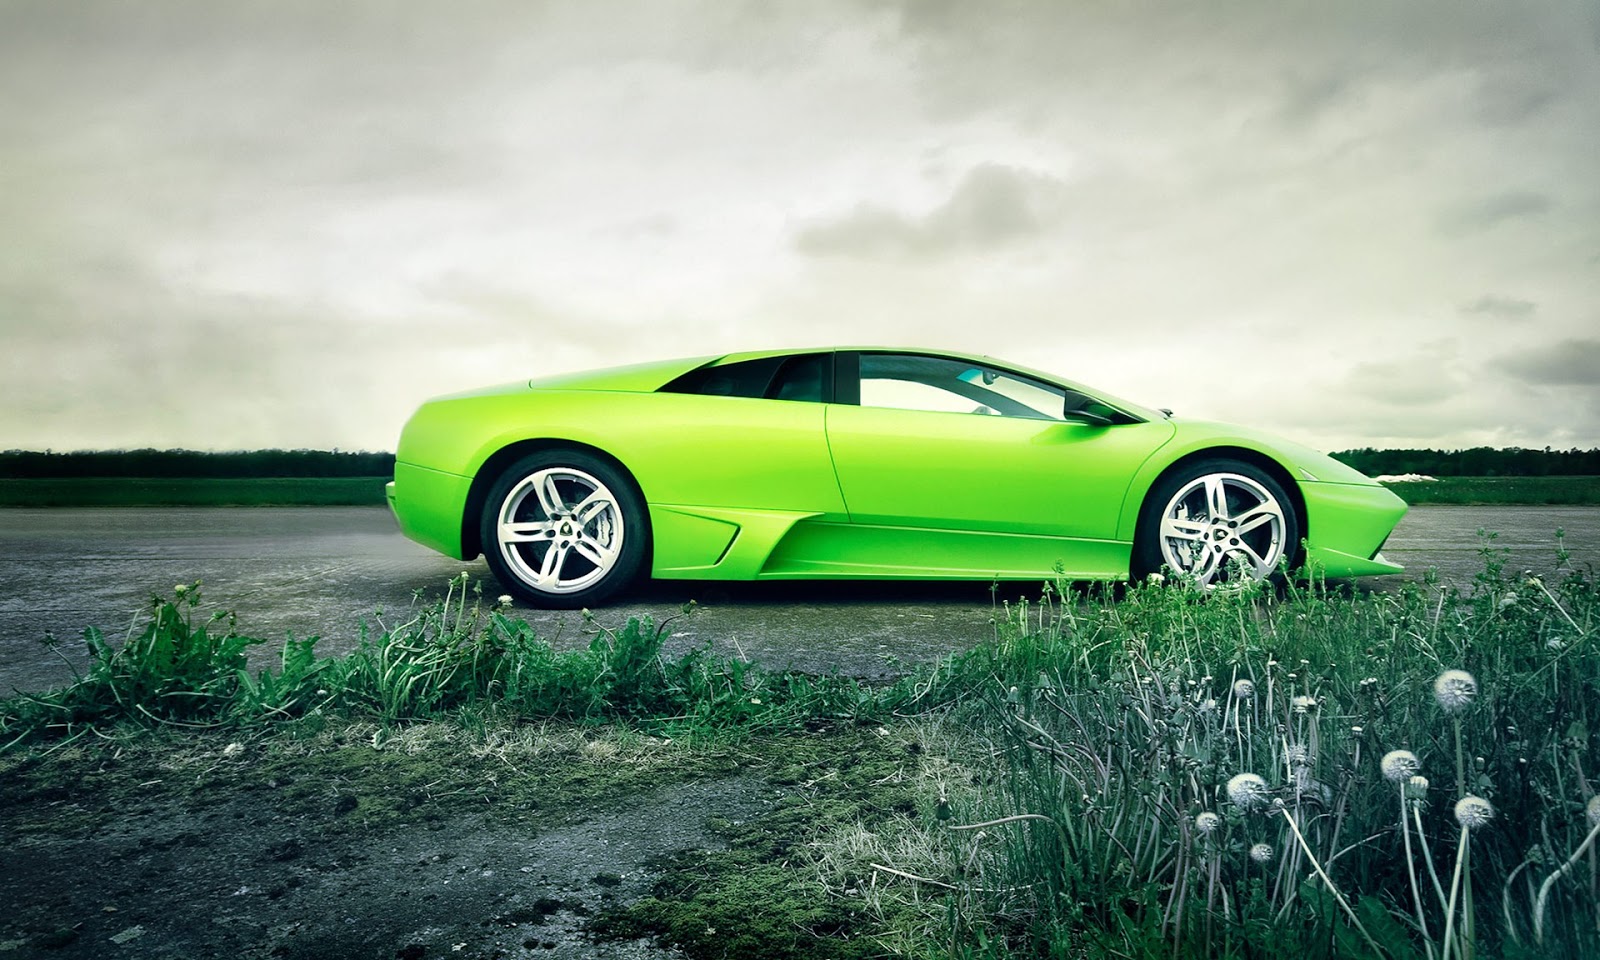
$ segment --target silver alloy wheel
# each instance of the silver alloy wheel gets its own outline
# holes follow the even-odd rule
[[[614,493],[594,475],[572,467],[549,467],[533,472],[514,485],[501,502],[495,527],[498,550],[513,574],[530,587],[543,593],[563,594],[581,591],[601,580],[617,565],[626,531],[622,510]]]
[[[1197,477],[1180,488],[1165,505],[1160,518],[1159,541],[1163,561],[1174,571],[1194,577],[1201,585],[1209,586],[1227,579],[1234,573],[1234,560],[1242,561],[1244,574],[1255,580],[1271,576],[1285,553],[1286,509],[1267,488],[1254,479],[1235,473],[1210,473]]]

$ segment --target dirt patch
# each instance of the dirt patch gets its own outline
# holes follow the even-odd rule
[[[799,853],[823,830],[887,812],[907,816],[917,802],[897,773],[909,757],[881,731],[786,735],[728,748],[694,747],[620,730],[529,729],[471,734],[440,724],[399,732],[353,726],[304,738],[279,735],[249,743],[216,736],[139,735],[119,743],[89,743],[0,761],[0,957],[372,958],[643,958],[733,956],[749,945],[765,956],[840,956],[871,921],[850,903],[831,904]]]
[[[71,839],[31,838],[6,851],[10,864],[0,898],[10,935],[48,928],[27,938],[32,946],[58,945],[57,956],[99,958],[125,951],[141,956],[322,958],[331,956],[598,957],[677,956],[642,944],[590,944],[582,935],[585,917],[648,892],[654,881],[646,862],[677,850],[718,845],[703,827],[707,817],[744,817],[759,808],[760,783],[747,777],[672,786],[640,797],[634,808],[543,833],[484,814],[467,813],[420,832],[404,828],[318,837],[307,833],[305,824],[278,818],[257,819],[244,804],[227,803],[199,812],[180,809],[143,817],[94,836]]]

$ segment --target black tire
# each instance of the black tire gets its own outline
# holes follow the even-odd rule
[[[1192,578],[1207,588],[1240,578],[1282,581],[1285,557],[1291,570],[1299,564],[1304,525],[1292,500],[1279,481],[1258,466],[1239,460],[1219,458],[1192,462],[1160,479],[1151,489],[1142,506],[1135,537],[1130,573],[1138,581],[1156,572]],[[1213,491],[1219,490],[1224,504],[1222,520],[1211,519]],[[1166,534],[1162,524],[1170,518]],[[1238,568],[1242,561],[1249,569]]]
[[[612,464],[582,450],[554,449],[526,456],[507,468],[491,485],[480,519],[480,535],[485,557],[496,578],[514,596],[541,607],[563,609],[592,606],[621,590],[638,576],[650,553],[650,528],[643,498],[631,477]],[[502,520],[519,525],[516,531],[503,529]]]

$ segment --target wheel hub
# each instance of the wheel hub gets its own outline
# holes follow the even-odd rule
[[[625,531],[617,497],[598,477],[572,466],[554,466],[531,472],[507,492],[498,510],[498,552],[512,576],[542,594],[575,593],[604,579],[619,561]]]
[[[1252,478],[1234,472],[1199,475],[1179,489],[1166,504],[1161,523],[1161,548],[1164,561],[1171,568],[1194,576],[1206,586],[1231,578],[1229,566],[1236,559],[1243,562],[1242,574],[1254,578],[1268,577],[1283,555],[1286,518],[1282,506],[1273,494]]]

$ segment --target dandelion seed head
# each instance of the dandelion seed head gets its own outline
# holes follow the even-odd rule
[[[1311,761],[1310,753],[1307,747],[1301,744],[1297,744],[1289,748],[1287,756],[1289,763],[1295,767],[1305,767],[1310,765]]]
[[[1317,698],[1313,696],[1303,695],[1292,698],[1292,707],[1295,713],[1302,714],[1307,713],[1317,705]]]
[[[1519,596],[1514,592],[1507,592],[1500,600],[1498,605],[1500,609],[1505,609],[1515,605],[1519,602]]]
[[[1471,674],[1463,670],[1452,669],[1442,672],[1436,679],[1434,685],[1434,695],[1441,708],[1448,713],[1454,713],[1465,709],[1475,698],[1478,692],[1476,680]]]
[[[1195,819],[1195,827],[1198,832],[1204,835],[1208,835],[1212,833],[1221,825],[1222,819],[1217,813],[1206,811],[1197,815]]]
[[[183,584],[177,584],[174,588],[174,593],[179,596],[182,596],[186,594],[188,590],[187,586]]]
[[[222,752],[223,756],[230,759],[239,756],[244,752],[244,748],[242,744],[238,742],[231,742],[224,747]]]
[[[1586,806],[1586,814],[1587,822],[1592,826],[1600,826],[1600,793],[1595,796],[1590,798]]]
[[[502,594],[497,599],[498,604],[502,606],[510,606],[514,599],[508,594]]]
[[[1158,572],[1153,572],[1148,575],[1147,580],[1150,584],[1159,585],[1165,582],[1165,576]]]
[[[1217,701],[1213,698],[1208,698],[1199,706],[1203,712],[1214,712],[1217,708]]]
[[[1420,763],[1415,754],[1409,750],[1391,750],[1383,756],[1380,762],[1380,767],[1385,778],[1392,782],[1399,783],[1408,780],[1419,773]]]
[[[1494,810],[1489,801],[1480,797],[1468,795],[1457,802],[1454,809],[1456,820],[1464,827],[1470,830],[1475,830],[1487,825],[1494,818]]]
[[[1257,843],[1250,848],[1249,855],[1253,861],[1264,864],[1268,862],[1272,859],[1274,851],[1271,845],[1264,843]]]
[[[1256,689],[1254,683],[1248,679],[1239,679],[1233,684],[1232,691],[1233,696],[1240,699],[1250,699],[1254,697]]]
[[[1231,778],[1226,785],[1226,791],[1230,800],[1245,811],[1252,811],[1264,807],[1269,799],[1268,787],[1264,779],[1254,773],[1240,773]]]

